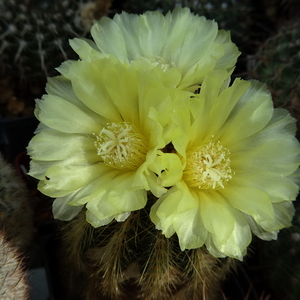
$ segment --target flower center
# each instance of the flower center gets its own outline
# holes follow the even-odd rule
[[[126,122],[117,123],[108,123],[106,127],[104,127],[96,137],[95,145],[97,149],[97,153],[105,164],[118,169],[125,170],[134,170],[138,168],[146,159],[146,155],[148,151],[147,143],[145,139],[130,123]]]
[[[154,56],[150,58],[151,63],[153,67],[155,67],[159,66],[163,71],[164,72],[168,71],[171,67],[174,67],[174,63],[170,63],[172,64],[170,65],[164,61],[164,59],[160,57],[158,57]]]
[[[196,187],[200,189],[218,189],[223,188],[232,177],[232,171],[230,167],[230,159],[229,157],[230,153],[228,149],[222,146],[220,142],[210,142],[206,144],[193,148],[187,152],[187,164],[184,173],[183,178],[187,184],[191,187]]]

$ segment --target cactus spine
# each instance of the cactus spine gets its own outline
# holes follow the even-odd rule
[[[159,299],[163,300],[172,299],[182,300],[189,299],[198,300],[211,299],[220,299],[220,283],[235,266],[235,260],[229,258],[225,259],[218,259],[209,254],[204,248],[192,250],[180,251],[176,237],[167,239],[151,223],[148,216],[149,206],[140,211],[132,212],[130,217],[124,222],[113,222],[106,226],[98,228],[94,228],[85,221],[85,211],[62,227],[62,236],[61,255],[63,270],[68,270],[63,281],[67,283],[69,287],[68,296],[72,299],[98,299],[105,297],[104,299],[133,299],[154,300]],[[74,286],[78,286],[78,290],[74,291]]]
[[[11,245],[11,243],[6,240],[5,235],[2,230],[0,233],[0,295],[2,300],[24,300],[29,299],[29,289],[26,276],[26,273],[22,264],[22,260],[21,256],[16,248]]]
[[[0,74],[16,74],[23,80],[50,76],[54,74],[55,68],[59,66],[61,62],[74,57],[68,42],[69,38],[85,36],[88,32],[92,23],[93,18],[100,17],[106,14],[111,4],[111,1],[66,0],[60,1],[38,1],[28,0],[20,2],[13,0],[2,0],[0,14],[0,53],[1,57],[0,62],[1,69]]]

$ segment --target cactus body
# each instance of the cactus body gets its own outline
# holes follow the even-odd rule
[[[29,299],[29,289],[26,276],[26,273],[22,265],[22,261],[21,257],[16,248],[11,245],[6,239],[3,230],[0,233],[0,298],[3,300],[24,300]]]
[[[300,119],[300,86],[299,82],[300,76],[300,58],[299,54],[300,48],[300,24],[298,21],[281,26],[277,33],[265,41],[255,55],[249,57],[248,67],[249,73],[249,78],[254,78],[266,83],[272,94],[275,107],[280,107],[287,108],[295,118]]]
[[[7,238],[11,242],[13,246],[19,247],[25,250],[30,245],[32,236],[32,208],[29,201],[28,195],[28,191],[25,186],[11,166],[3,160],[0,154],[0,227],[5,229]]]
[[[220,284],[235,265],[235,259],[218,259],[209,254],[205,248],[181,251],[176,237],[166,238],[150,223],[148,214],[149,207],[140,211],[132,212],[131,216],[124,222],[113,222],[106,226],[98,228],[94,228],[86,222],[84,211],[63,227],[61,255],[63,266],[63,270],[67,270],[63,282],[67,282],[69,286],[68,293],[70,299],[133,299],[154,300],[159,299],[163,300],[175,299],[180,300],[191,299],[195,300],[208,299],[220,299]],[[75,285],[79,290],[74,290]]]
[[[0,12],[0,65],[1,67],[0,74],[16,74],[24,80],[35,78],[50,76],[54,74],[55,69],[66,59],[75,58],[72,50],[69,45],[68,40],[74,37],[83,37],[88,33],[94,17],[100,17],[106,14],[111,2],[111,1],[66,0],[62,1],[37,1],[29,0],[20,2],[13,0],[2,0]]]

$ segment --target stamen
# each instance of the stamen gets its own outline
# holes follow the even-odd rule
[[[229,150],[221,145],[220,141],[216,142],[210,142],[207,144],[192,148],[191,150],[187,152],[187,164],[184,173],[183,178],[187,184],[191,187],[196,187],[200,189],[210,189],[208,188],[217,189],[223,188],[231,178],[233,173],[230,167],[230,160],[229,156],[230,154]]]
[[[97,154],[101,157],[101,161],[106,164],[110,166],[118,169],[127,170],[132,170],[136,169],[145,161],[148,150],[148,146],[145,139],[133,125],[127,122],[117,123],[108,123],[106,127],[104,127],[96,137],[95,145],[97,149]]]
[[[165,62],[163,58],[159,57],[155,57],[155,56],[150,59],[150,60],[152,64],[153,67],[155,67],[159,66],[163,71],[164,72],[168,71],[170,68],[175,66],[174,62],[173,64],[172,62],[171,65]]]

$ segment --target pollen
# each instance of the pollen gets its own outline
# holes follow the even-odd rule
[[[122,122],[117,124],[115,123],[108,123],[100,132],[96,137],[95,145],[97,149],[97,154],[101,157],[101,161],[105,164],[117,169],[126,170],[136,170],[140,165],[144,163],[146,159],[146,155],[148,151],[148,143],[144,137],[131,123],[127,122]]]
[[[227,183],[232,177],[233,173],[230,164],[230,152],[227,148],[223,147],[219,140],[216,142],[210,142],[206,144],[200,146],[194,147],[187,152],[187,163],[184,172],[183,178],[187,184],[191,187],[195,187],[201,189],[217,189],[224,188]]]
[[[159,67],[164,71],[162,72],[166,72],[171,68],[175,66],[176,65],[172,62],[171,64],[166,63],[163,58],[156,56],[158,57],[154,56],[150,58],[150,61],[153,67]]]

